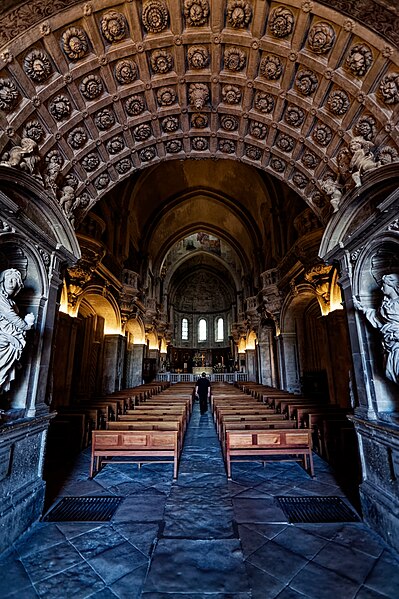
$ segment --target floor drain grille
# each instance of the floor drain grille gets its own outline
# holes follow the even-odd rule
[[[344,522],[359,522],[359,518],[339,497],[309,496],[304,497],[298,496],[276,497],[280,507],[289,519],[290,523],[321,523]]]
[[[95,497],[65,497],[50,510],[41,520],[45,521],[109,521],[122,501],[124,497],[106,496],[97,496]]]

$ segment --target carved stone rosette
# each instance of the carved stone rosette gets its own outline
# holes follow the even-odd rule
[[[142,21],[146,30],[151,33],[158,33],[164,30],[168,25],[169,14],[165,3],[160,0],[151,0],[144,3],[142,13]]]

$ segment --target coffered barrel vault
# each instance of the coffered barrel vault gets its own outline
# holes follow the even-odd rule
[[[386,3],[362,12],[337,0],[327,3],[293,0],[289,2],[184,0],[148,0],[144,2],[55,2],[45,8],[42,1],[35,0],[4,11],[0,18],[0,152],[5,162],[23,162],[25,170],[32,172],[54,193],[72,222],[83,215],[116,184],[138,170],[171,159],[198,158],[232,158],[265,170],[294,189],[321,218],[326,216],[323,181],[330,180],[340,184],[347,173],[350,139],[361,136],[373,148],[376,164],[385,164],[398,158],[399,55],[395,30],[385,25],[398,19],[395,8]],[[355,9],[356,21],[345,15],[345,11]]]

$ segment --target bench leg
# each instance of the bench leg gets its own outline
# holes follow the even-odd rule
[[[230,481],[231,479],[231,464],[229,451],[227,449],[226,460],[227,477]]]
[[[311,449],[309,455],[310,469],[310,473],[312,478],[314,478],[314,468],[312,452]]]

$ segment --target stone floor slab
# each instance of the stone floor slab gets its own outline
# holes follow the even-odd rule
[[[273,541],[269,541],[248,557],[247,562],[255,566],[286,584],[308,563],[307,560],[292,552],[279,546]]]
[[[60,597],[79,599],[83,599],[88,596],[88,588],[94,592],[100,591],[106,585],[87,563],[81,563],[54,576],[47,578],[36,583],[35,587],[39,596],[48,599],[60,599]]]
[[[191,593],[218,592],[226,593],[231,592],[248,592],[249,588],[243,561],[243,557],[239,541],[233,540],[214,541],[210,540],[173,540],[161,539],[158,544],[154,553],[144,591],[149,592],[184,592],[191,591]]]
[[[126,542],[122,544],[104,551],[87,560],[95,572],[109,585],[141,566],[147,566],[148,560],[143,554],[136,549],[129,543]]]
[[[294,578],[290,583],[290,587],[299,593],[301,593],[313,599],[337,599],[338,597],[344,599],[354,599],[360,587],[360,585],[329,570],[313,563],[308,563]]]

